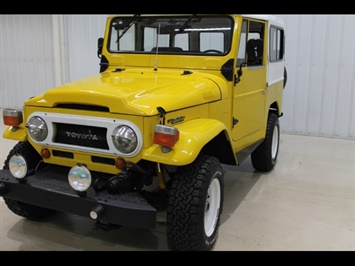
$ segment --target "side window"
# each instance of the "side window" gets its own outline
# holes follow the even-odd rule
[[[180,34],[176,34],[175,39],[175,46],[177,47],[181,47],[184,51],[188,51],[189,49],[189,44],[188,46],[189,40],[189,35],[187,33],[184,33]]]
[[[240,65],[240,63],[245,62],[249,65],[259,65],[263,64],[264,42],[264,34],[265,24],[260,22],[254,21],[243,20],[242,26],[242,30],[240,38],[240,44],[238,53],[237,64]]]
[[[157,30],[158,29],[154,28],[145,27],[144,30],[144,51],[153,51],[155,50],[157,46],[162,47],[177,47],[180,49],[184,50],[188,50],[188,35],[187,33],[179,34],[174,34],[174,38],[170,39],[172,38],[170,34],[159,34],[158,39],[157,41]],[[172,40],[173,40],[174,44],[171,44]],[[156,43],[158,40],[158,44]]]
[[[238,54],[237,61],[237,67],[242,63],[246,61],[246,46],[247,38],[248,22],[247,20],[243,20],[242,25],[242,29],[240,39]]]
[[[270,29],[270,62],[282,61],[284,54],[284,30],[280,28],[274,27],[276,26],[271,26]]]
[[[134,44],[135,44],[134,40],[135,34],[135,28],[133,25],[123,36],[122,34],[122,30],[116,30],[118,31],[113,30],[111,35],[110,42],[109,50],[112,52],[123,51],[121,50],[130,51],[134,51],[135,49]]]
[[[150,28],[146,27],[144,30],[144,45],[143,50],[146,51],[150,51],[157,45],[155,44],[156,38],[156,29],[152,28]]]
[[[151,51],[158,46],[161,47],[168,47],[169,45],[169,35],[167,34],[159,34],[158,40],[157,39],[157,29],[155,28],[146,27],[145,29],[144,27],[144,48],[143,46],[144,51]]]
[[[218,50],[216,51],[224,52],[224,34],[221,32],[201,32],[200,35],[200,51],[213,50]]]

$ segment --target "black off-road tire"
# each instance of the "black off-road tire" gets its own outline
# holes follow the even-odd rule
[[[256,170],[265,172],[269,171],[273,169],[276,163],[278,155],[280,136],[280,128],[279,121],[278,117],[276,113],[270,112],[269,114],[266,133],[266,136],[263,142],[252,152],[251,157],[252,165]]]
[[[28,141],[20,141],[11,149],[4,163],[3,169],[9,169],[9,161],[12,156],[16,154],[19,154],[26,158],[26,159],[28,166],[28,171],[27,173],[28,175],[32,173],[42,158],[41,157],[31,145]]]
[[[53,210],[44,208],[30,204],[7,198],[4,197],[4,200],[8,208],[14,213],[19,216],[26,218],[30,220],[38,221],[42,221],[48,218],[54,214],[56,212]]]
[[[27,218],[31,220],[43,220],[47,218],[52,215],[55,211],[30,204],[11,199],[4,197],[4,200],[7,206],[11,211],[17,215]],[[40,155],[34,149],[29,142],[25,141],[23,142],[18,142],[9,153],[4,163],[3,169],[9,169],[9,161],[11,157],[16,154],[20,154],[26,158],[29,167],[28,174],[34,173],[35,168],[41,159]]]
[[[217,240],[223,207],[224,189],[223,170],[219,162],[216,158],[204,155],[200,155],[192,164],[179,168],[176,175],[170,181],[168,192],[167,223],[167,239],[169,249],[173,251],[208,251],[212,249]]]

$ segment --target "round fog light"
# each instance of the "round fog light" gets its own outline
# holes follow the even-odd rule
[[[11,157],[9,161],[9,169],[12,175],[16,178],[21,179],[25,177],[27,173],[27,163],[24,157],[20,155],[15,155]]]
[[[92,179],[90,171],[83,165],[77,165],[73,167],[72,167],[68,175],[68,180],[71,187],[75,190],[79,192],[81,192],[85,191],[90,187]]]

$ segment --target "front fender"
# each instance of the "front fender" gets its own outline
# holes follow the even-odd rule
[[[162,152],[162,147],[155,144],[143,151],[142,159],[162,163],[164,164],[180,166],[192,163],[205,145],[222,131],[226,129],[225,125],[218,120],[208,119],[195,119],[175,126],[180,132],[180,136],[179,140],[175,145],[172,150],[166,153]]]
[[[27,131],[23,124],[21,124],[15,131],[12,126],[9,127],[5,130],[3,134],[3,138],[8,139],[10,139],[20,141],[26,141],[27,139]]]

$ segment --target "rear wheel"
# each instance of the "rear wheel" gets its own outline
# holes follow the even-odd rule
[[[284,78],[283,87],[284,89],[287,83],[287,71],[285,66],[284,68]]]
[[[280,129],[278,117],[276,113],[270,113],[269,115],[267,127],[266,136],[264,140],[251,155],[252,164],[255,169],[261,171],[268,171],[272,170],[276,163],[278,155],[279,145],[280,133]]]
[[[173,177],[169,186],[169,192],[167,214],[167,231],[168,245],[170,250],[208,251],[212,249],[217,239],[222,211],[224,186],[223,177],[223,171],[217,158],[201,155],[191,164],[180,168],[175,176]]]
[[[7,206],[11,211],[17,215],[33,220],[42,220],[52,215],[55,211],[19,201],[11,199],[4,197],[4,200]],[[9,169],[9,164],[10,158],[14,155],[22,155],[26,160],[28,164],[28,174],[34,173],[36,165],[40,162],[41,158],[34,148],[30,144],[30,143],[26,141],[17,143],[9,153],[4,163],[3,169]]]

